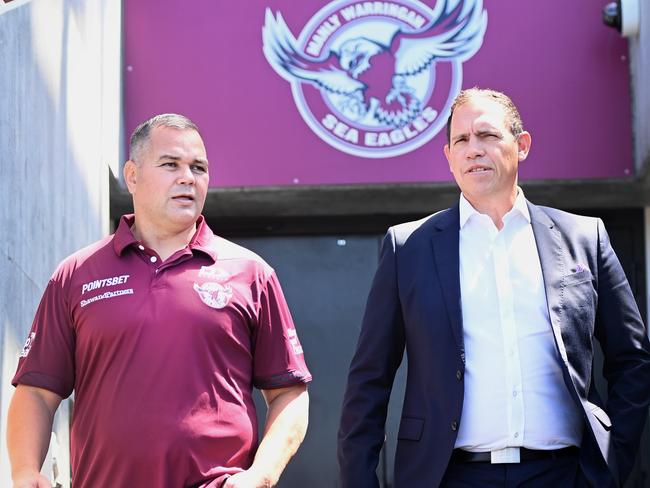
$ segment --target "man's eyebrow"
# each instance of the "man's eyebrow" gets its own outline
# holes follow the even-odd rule
[[[177,156],[175,156],[164,154],[165,155],[161,155],[158,159],[158,161],[164,160],[168,160],[179,161],[181,158]]]
[[[494,134],[500,135],[501,131],[495,128],[489,127],[485,128],[482,128],[477,130],[475,133],[479,136]]]
[[[465,137],[465,138],[469,135],[466,133],[461,133],[452,137],[451,140],[453,142],[455,142],[460,139]]]
[[[183,158],[176,156],[164,154],[164,155],[159,156],[158,161],[169,160],[175,161],[179,161]],[[194,163],[199,163],[207,166],[208,164],[208,160],[204,158],[195,158],[193,162]]]
[[[490,127],[482,127],[472,132],[479,137],[492,134],[501,135],[501,131],[493,127],[489,126]],[[469,137],[468,133],[461,133],[452,137],[450,141],[455,142],[460,139]]]

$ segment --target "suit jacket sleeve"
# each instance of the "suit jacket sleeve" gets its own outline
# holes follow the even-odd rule
[[[375,472],[378,464],[379,454],[384,441],[387,410],[394,377],[402,360],[405,344],[404,329],[397,282],[396,249],[394,231],[390,229],[382,242],[379,264],[370,290],[358,343],[351,365],[343,404],[342,415],[338,438],[338,456],[342,488],[378,487],[379,483]]]
[[[603,372],[608,384],[608,399],[606,409],[612,424],[611,434],[615,450],[621,483],[626,479],[632,468],[642,430],[648,414],[648,406],[650,402],[650,347],[646,330],[643,324],[633,295],[621,265],[610,244],[609,238],[601,220],[598,219],[598,288],[599,292],[595,328],[595,334],[603,350],[604,356]]]

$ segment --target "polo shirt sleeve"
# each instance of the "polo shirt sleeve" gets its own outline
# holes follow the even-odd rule
[[[75,378],[74,367],[74,349],[75,339],[62,282],[56,275],[50,280],[42,297],[24,347],[21,351],[16,373],[12,381],[14,387],[19,384],[40,387],[51,391],[66,399],[72,393]]]
[[[260,389],[274,389],[311,381],[312,377],[305,363],[303,351],[288,307],[275,272],[271,271],[261,289],[257,327],[254,328],[253,339],[254,349],[253,380],[254,386]]]

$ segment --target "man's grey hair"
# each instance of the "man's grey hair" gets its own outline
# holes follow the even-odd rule
[[[141,123],[133,132],[130,139],[129,154],[129,159],[135,162],[139,162],[139,158],[142,156],[142,152],[146,147],[150,140],[152,130],[157,127],[168,127],[181,130],[194,130],[199,133],[198,127],[188,118],[182,115],[170,113],[157,115]]]
[[[511,134],[516,137],[524,131],[523,124],[519,111],[512,100],[505,93],[490,89],[483,89],[478,87],[474,87],[459,92],[452,105],[450,114],[447,121],[446,133],[448,145],[450,142],[450,135],[452,119],[455,109],[474,98],[482,97],[496,102],[503,107],[506,114],[508,124]]]

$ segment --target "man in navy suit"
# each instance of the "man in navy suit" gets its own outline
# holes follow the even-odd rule
[[[395,487],[524,487],[621,486],[631,470],[650,402],[650,344],[634,298],[601,220],[530,204],[517,184],[519,162],[527,159],[532,136],[524,130],[518,110],[505,94],[474,88],[460,93],[451,108],[444,151],[461,193],[459,204],[424,219],[390,228],[384,240],[379,265],[371,288],[357,348],[350,369],[339,434],[339,458],[342,488],[379,487],[375,472],[384,439],[387,408],[394,377],[406,348],[408,359],[408,372],[395,461]],[[594,387],[594,337],[604,352],[604,375],[608,383],[608,398],[605,404]]]

